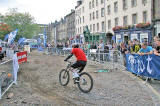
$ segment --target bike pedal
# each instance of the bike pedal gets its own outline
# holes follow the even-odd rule
[[[79,77],[75,78],[74,79],[74,84],[79,83]]]

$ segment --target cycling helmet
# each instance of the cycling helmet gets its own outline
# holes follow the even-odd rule
[[[73,43],[72,46],[72,48],[79,48],[79,44],[75,43]]]

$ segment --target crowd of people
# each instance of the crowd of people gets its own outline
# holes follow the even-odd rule
[[[81,44],[79,45],[81,49],[83,49],[87,54],[88,57],[91,53],[91,50],[95,49],[94,53],[95,52],[100,54],[100,57],[101,61],[109,61],[110,59],[110,55],[111,51],[116,51],[112,53],[116,55],[118,55],[118,53],[121,53],[123,57],[124,65],[126,64],[125,59],[125,55],[129,53],[130,54],[137,54],[141,55],[154,54],[158,56],[160,56],[160,33],[159,35],[154,37],[154,42],[152,43],[148,43],[148,41],[141,42],[137,39],[130,40],[126,43],[122,42],[118,44],[115,43],[111,44],[111,42],[107,42],[106,44],[103,40],[101,40],[98,42],[86,42],[83,44]],[[65,48],[69,48],[71,44],[66,43],[58,42],[56,47],[54,48],[62,49],[65,47]],[[55,47],[49,43],[48,46],[49,49]],[[98,57],[92,54],[91,56],[95,57],[93,58]]]

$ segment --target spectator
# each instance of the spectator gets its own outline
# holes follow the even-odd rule
[[[126,65],[125,53],[127,52],[127,48],[124,42],[122,42],[120,46],[122,55],[123,57],[123,61],[125,67]]]
[[[91,45],[88,41],[86,46],[87,52],[87,58],[89,58],[90,48],[91,50]]]
[[[104,44],[102,40],[101,39],[99,46],[98,46],[100,54],[101,52],[100,57],[101,61],[105,60],[103,58],[104,48]]]
[[[97,45],[95,43],[92,45],[92,49],[97,49]]]
[[[133,49],[135,53],[138,53],[141,47],[141,46],[138,40],[136,39],[134,39],[133,42]]]
[[[128,50],[127,48],[127,53],[133,54],[134,52],[134,46],[132,41],[129,41]]]
[[[113,46],[113,60],[114,62],[118,62],[118,57],[119,53],[118,48],[116,43],[114,43]]]
[[[152,54],[153,50],[154,49],[150,46],[147,46],[147,43],[142,43],[141,47],[142,46],[143,47],[139,50],[138,54],[141,55],[147,55]]]
[[[109,45],[106,43],[104,47],[105,59],[104,57],[105,62],[106,60],[109,61]]]
[[[156,48],[154,50],[154,54],[158,56],[160,56],[160,37],[156,36],[154,38],[155,45],[156,43]]]

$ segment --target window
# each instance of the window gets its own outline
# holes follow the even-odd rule
[[[90,12],[90,22],[92,20],[92,16]]]
[[[101,17],[104,17],[104,8],[101,8]]]
[[[93,21],[95,18],[95,13],[93,11]]]
[[[95,30],[95,24],[93,24],[93,33]]]
[[[105,25],[103,20],[102,22],[102,30],[104,33],[105,29]]]
[[[132,7],[136,7],[137,5],[137,0],[131,0],[131,3]]]
[[[111,12],[111,6],[109,4],[107,7],[107,12],[109,16]]]
[[[98,9],[96,12],[96,19],[98,19]]]
[[[125,16],[123,18],[123,26],[127,26],[128,22],[128,18],[129,17]]]
[[[105,3],[104,2],[104,0],[101,0],[101,4]]]
[[[117,12],[118,10],[118,2],[115,2],[114,5],[114,12]]]
[[[97,23],[97,33],[99,30],[99,23]]]
[[[91,9],[91,2],[89,2],[89,9]]]
[[[90,30],[92,33],[92,25],[90,25]]]
[[[80,34],[82,31],[81,26],[80,28]]]
[[[83,18],[83,24],[85,22],[84,19],[84,15]]]
[[[82,10],[84,14],[84,6],[82,9]]]
[[[111,20],[108,20],[108,29],[111,29]]]
[[[83,28],[83,32],[85,28],[85,27],[84,25]]]
[[[81,16],[80,18],[80,25],[81,23]]]
[[[78,34],[79,32],[79,27],[78,29]]]
[[[118,26],[119,18],[117,18],[119,17],[115,18],[115,26]]]
[[[123,0],[122,3],[123,1],[123,10],[126,10],[127,8],[127,0]]]
[[[147,1],[148,0],[142,0],[142,4],[145,5],[146,5]]]
[[[94,0],[92,0],[92,8],[94,8]]]
[[[96,0],[96,6],[98,6],[98,0]]]
[[[137,14],[133,14],[132,17],[132,23],[133,25],[137,24]]]
[[[143,13],[143,22],[146,23],[147,21],[147,12],[145,10]]]

